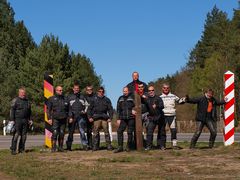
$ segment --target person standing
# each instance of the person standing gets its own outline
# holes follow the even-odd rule
[[[85,98],[87,102],[86,105],[86,111],[93,102],[94,100],[94,98],[96,95],[93,91],[93,87],[92,85],[88,85],[87,87],[86,85],[85,92]],[[88,145],[91,150],[93,145],[92,140],[92,134],[93,126],[93,122],[91,122],[87,119],[89,119],[86,113],[85,117],[87,121],[87,135]],[[99,135],[98,145],[96,146],[99,147],[100,137]]]
[[[133,94],[135,93],[133,92],[137,92],[138,94],[139,90],[139,84],[142,84],[143,85],[143,89],[146,94],[147,92],[147,87],[146,83],[143,82],[139,80],[139,73],[137,72],[133,72],[132,75],[132,82],[131,82],[128,84],[127,85],[128,88],[130,93]]]
[[[176,109],[175,107],[176,103],[182,104],[183,103],[179,97],[174,94],[173,95],[170,91],[170,85],[166,83],[164,83],[162,87],[162,93],[160,96],[162,99],[164,103],[164,110],[163,108],[165,123],[169,126],[171,134],[171,138],[172,146],[173,149],[180,149],[179,145],[178,147],[177,144],[177,131],[176,114]]]
[[[30,120],[31,114],[31,105],[29,101],[26,97],[26,91],[24,87],[20,87],[18,91],[18,97],[14,98],[11,103],[10,116],[10,121],[13,121],[15,125],[15,130],[13,134],[12,142],[11,147],[11,153],[12,155],[16,155],[17,145],[18,139],[20,135],[20,140],[18,146],[18,151],[19,153],[23,153],[25,150],[25,141],[26,143],[28,125],[30,125],[32,124],[32,120]]]
[[[69,106],[67,98],[63,95],[63,91],[61,86],[57,86],[55,89],[56,94],[53,96],[49,98],[47,105],[47,115],[49,124],[52,125],[53,134],[52,135],[52,152],[56,152],[57,148],[57,147],[56,143],[58,139],[58,150],[59,152],[63,152],[64,151],[63,146],[65,129],[67,121],[68,114],[68,110]]]
[[[226,102],[225,100],[219,101],[213,97],[214,93],[215,92],[211,89],[207,89],[209,90],[206,90],[204,96],[194,98],[190,98],[187,94],[186,98],[186,102],[189,103],[193,104],[197,104],[196,123],[196,130],[191,140],[190,149],[194,149],[198,139],[205,125],[209,130],[210,132],[209,144],[209,148],[213,148],[214,146],[215,139],[217,134],[217,130],[215,124],[217,120],[217,106],[225,104]]]
[[[115,150],[114,153],[118,153],[123,151],[123,146],[124,138],[123,133],[128,126],[127,135],[128,133],[128,139],[126,149],[126,151],[129,151],[131,146],[132,146],[133,140],[133,135],[135,128],[135,117],[136,113],[133,109],[135,106],[133,97],[129,94],[129,92],[128,87],[124,87],[123,90],[123,95],[119,97],[118,101],[117,102],[117,123],[119,126],[117,131],[118,139],[118,149]]]
[[[166,137],[165,126],[165,122],[163,118],[163,111],[162,111],[164,107],[162,99],[158,96],[156,96],[154,91],[154,85],[153,87],[152,85],[148,87],[148,95],[146,99],[145,99],[148,111],[148,115],[147,116],[148,122],[146,127],[147,133],[147,141],[145,150],[151,150],[153,145],[153,137],[154,131],[157,125],[159,126],[159,133],[161,136],[159,140],[160,141],[161,149],[164,149],[165,147]]]
[[[80,93],[80,89],[79,84],[74,84],[73,89],[73,94],[68,95],[69,111],[68,119],[69,117],[68,125],[69,133],[67,141],[66,140],[67,150],[71,150],[71,148],[73,140],[73,135],[75,130],[76,124],[78,124],[80,135],[81,142],[84,150],[88,150],[88,143],[87,138],[85,134],[87,126],[87,119],[85,118],[86,112],[86,103],[87,103],[84,96]]]
[[[93,131],[93,149],[91,150],[95,151],[99,149],[98,143],[99,135],[100,137],[99,131],[103,128],[105,136],[105,138],[107,146],[107,150],[113,150],[111,143],[109,131],[108,122],[112,122],[111,121],[113,117],[113,111],[112,104],[109,98],[104,95],[105,90],[103,89],[105,88],[101,87],[98,90],[97,94],[94,98],[94,100],[92,104],[91,103],[88,109],[88,117],[90,122],[93,122],[94,126]]]

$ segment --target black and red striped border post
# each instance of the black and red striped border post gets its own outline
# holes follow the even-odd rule
[[[44,105],[44,112],[45,128],[45,145],[50,148],[52,147],[51,139],[52,135],[52,128],[48,121],[47,114],[47,102],[49,97],[53,96],[54,92],[53,83],[53,76],[47,73],[45,73],[44,76],[44,102],[45,100]]]

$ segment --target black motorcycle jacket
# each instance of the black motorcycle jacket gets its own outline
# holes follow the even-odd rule
[[[17,119],[23,119],[30,120],[31,112],[31,105],[28,99],[24,98],[17,97],[13,99],[11,103],[10,115],[10,119],[11,121],[15,121]]]
[[[105,96],[101,97],[99,96],[95,96],[92,104],[90,104],[88,111],[88,116],[89,118],[93,118],[95,120],[102,119],[106,120],[108,119],[112,119],[113,117],[113,108],[110,99]]]
[[[55,95],[51,97],[50,97],[47,104],[47,113],[48,119],[64,119],[68,117],[68,110],[69,106],[68,101],[66,97],[62,95]]]
[[[86,110],[86,100],[84,96],[82,94],[78,93],[76,94],[70,94],[68,97],[69,108],[69,112],[68,116],[71,118],[76,118],[86,113],[85,108]]]
[[[130,95],[126,96],[122,95],[124,96],[120,96],[117,102],[117,116],[118,116],[117,118],[121,120],[126,120],[134,118],[134,114],[133,116],[132,111],[134,107],[135,106],[133,97]]]

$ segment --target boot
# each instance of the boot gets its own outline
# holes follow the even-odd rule
[[[63,139],[61,139],[63,138],[59,139],[59,146],[58,151],[60,152],[64,152],[63,145]]]
[[[195,149],[196,142],[192,140],[189,148],[191,149]]]
[[[115,153],[123,152],[123,147],[119,146],[114,152]]]
[[[56,152],[56,141],[52,141],[52,147],[51,152]]]
[[[72,151],[71,146],[71,142],[70,144],[67,140],[66,142],[66,146],[67,146],[66,150],[71,151]]]

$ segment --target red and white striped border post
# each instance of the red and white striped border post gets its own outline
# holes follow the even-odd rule
[[[231,71],[227,71],[224,75],[225,85],[225,91],[224,89],[225,99],[226,97],[228,102],[225,104],[224,115],[225,118],[224,123],[224,145],[226,146],[230,145],[234,143],[234,113],[235,109],[234,105],[235,101],[234,94],[234,75]]]

